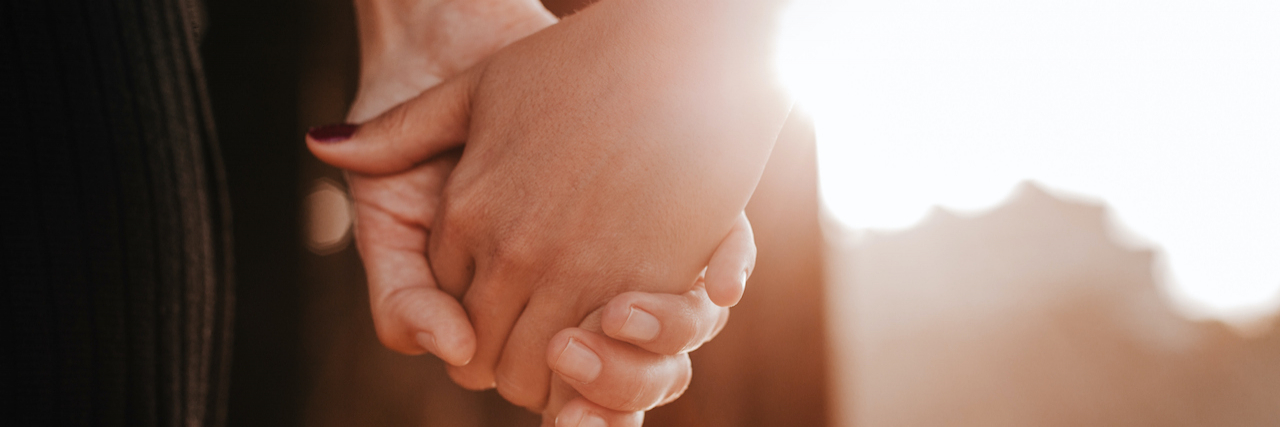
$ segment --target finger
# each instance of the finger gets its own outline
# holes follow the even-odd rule
[[[429,241],[428,257],[441,289],[456,296],[461,297],[471,284],[476,273],[476,261],[468,244],[468,226],[482,220],[478,215],[453,202],[446,191],[442,196],[441,206],[433,220],[434,225]]]
[[[696,286],[693,290],[679,295],[637,292],[629,292],[616,296],[604,307],[601,328],[609,337],[633,344],[645,350],[659,354],[672,355],[692,351],[715,336],[727,321],[730,309],[712,304],[703,286]]]
[[[548,421],[555,419],[565,405],[581,396],[574,388],[557,375],[551,375],[551,385],[547,403],[542,412],[544,425],[549,425]],[[587,315],[577,327],[593,332],[599,332],[604,307],[600,307]]]
[[[475,354],[470,363],[465,366],[449,366],[448,371],[452,379],[462,387],[473,390],[493,388],[497,385],[495,377],[495,370],[508,336],[528,301],[528,296],[520,291],[522,287],[507,286],[492,278],[482,268],[463,299],[463,306],[469,314],[476,338]]]
[[[417,96],[360,125],[338,125],[315,128],[308,132],[307,145],[315,156],[328,164],[353,172],[372,175],[381,175],[403,171],[444,151],[460,146],[467,138],[470,114],[470,95],[474,73],[464,73],[423,92]]]
[[[583,316],[571,309],[567,303],[571,299],[559,294],[539,293],[531,296],[529,303],[512,330],[496,370],[497,388],[499,393],[511,403],[528,408],[536,412],[542,411],[546,405],[551,375],[545,356],[550,339],[557,332],[579,324]]]
[[[563,409],[553,417],[553,424],[548,422],[548,418],[544,417],[543,426],[551,424],[557,427],[639,427],[643,424],[644,412],[639,411],[629,412],[622,412],[610,410],[590,402],[584,398],[579,397],[565,404]]]
[[[419,354],[427,350],[452,365],[464,365],[471,359],[475,351],[476,339],[466,313],[456,299],[438,289],[425,256],[425,230],[405,224],[386,212],[368,205],[361,205],[359,212],[357,242],[367,272],[371,306],[376,331],[383,344],[393,350],[408,354]]]
[[[558,416],[568,403],[576,399],[580,399],[581,395],[561,378],[554,375],[551,378],[551,385],[548,394],[548,400],[546,405],[542,412],[542,425],[547,426],[555,424],[554,421],[558,420]]]
[[[753,271],[757,251],[751,226],[744,212],[739,216],[730,232],[717,248],[708,264],[706,272],[706,288],[711,301],[722,307],[730,307],[736,305],[744,294],[746,281]]]
[[[579,328],[569,328],[555,335],[547,349],[547,362],[561,379],[570,385],[588,400],[606,408],[624,412],[646,410],[675,399],[687,388],[692,375],[690,361],[686,353],[673,356],[656,354]]]

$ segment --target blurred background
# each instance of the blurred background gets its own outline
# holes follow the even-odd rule
[[[785,18],[780,74],[800,98],[748,210],[761,252],[746,295],[719,338],[693,354],[695,380],[683,399],[649,413],[647,426],[1187,425],[1280,426],[1280,336],[1273,313],[1280,279],[1276,161],[1280,154],[1280,64],[1279,9],[1261,2],[1016,2],[995,0],[886,2],[798,0]],[[229,425],[239,426],[537,426],[537,417],[505,403],[495,392],[471,393],[450,383],[438,359],[400,355],[380,347],[373,331],[362,269],[351,241],[344,179],[306,153],[301,136],[309,126],[341,121],[354,94],[358,64],[350,0],[210,0],[203,52],[233,199],[237,263],[237,316]],[[547,8],[564,16],[590,1],[547,1]]]
[[[783,18],[779,73],[815,119],[827,253],[834,424],[868,426],[965,425],[1095,425],[1280,426],[1280,331],[1274,331],[1280,294],[1280,90],[1280,3],[1258,0],[1039,0],[796,0]]]

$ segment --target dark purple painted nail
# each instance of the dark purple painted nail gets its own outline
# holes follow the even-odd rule
[[[345,141],[351,137],[358,129],[358,125],[344,123],[314,127],[308,131],[308,136],[314,140],[325,143],[333,143]]]

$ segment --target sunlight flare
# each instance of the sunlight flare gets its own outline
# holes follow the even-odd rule
[[[828,211],[853,229],[901,229],[920,221],[933,205],[972,212],[998,205],[1020,181],[1034,180],[1059,191],[1104,201],[1130,243],[1160,248],[1165,268],[1160,272],[1172,301],[1187,314],[1232,320],[1270,313],[1280,304],[1280,78],[1280,3],[1261,1],[974,1],[885,1],[797,0],[784,17],[778,66],[781,77],[816,121],[822,194]]]

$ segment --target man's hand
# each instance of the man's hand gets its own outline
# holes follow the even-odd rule
[[[552,378],[544,355],[554,334],[583,321],[589,313],[622,292],[633,290],[678,294],[690,291],[702,266],[717,264],[710,255],[730,232],[756,184],[790,104],[770,80],[767,49],[757,47],[767,11],[758,1],[705,1],[679,8],[670,0],[607,0],[508,48],[478,66],[363,125],[347,143],[308,142],[314,154],[332,164],[364,174],[397,174],[466,141],[466,148],[443,193],[428,251],[441,290],[461,297],[476,333],[477,345],[471,364],[449,368],[452,377],[462,386],[478,389],[496,386],[507,400],[536,410],[547,407]],[[719,286],[740,290],[750,263],[737,261],[707,274],[712,300],[729,304],[741,294],[717,298]]]
[[[755,253],[749,226],[744,215],[713,257],[707,282],[713,291],[710,299],[702,288],[679,295],[629,293],[616,298],[573,333],[576,342],[604,357],[597,378],[570,386],[558,380],[550,391],[545,423],[553,421],[563,405],[568,422],[594,417],[614,426],[638,426],[645,409],[675,399],[687,386],[690,375],[687,353],[714,336],[724,324],[729,310],[711,304],[712,299],[726,306],[737,302]],[[404,171],[388,175],[348,174],[348,179],[357,207],[357,242],[369,276],[370,295],[379,336],[387,347],[408,354],[431,352],[452,365],[467,365],[476,345],[469,320],[456,298],[437,287],[425,252],[442,189],[458,158],[458,151],[439,154]],[[347,119],[360,123],[413,96],[512,41],[555,22],[536,2],[500,0],[463,2],[436,2],[356,1],[361,19],[362,68],[360,90]],[[455,31],[455,37],[423,36],[414,30]],[[427,14],[422,23],[414,20],[413,13]],[[602,325],[612,340],[598,334]],[[579,390],[591,400],[578,397]]]

